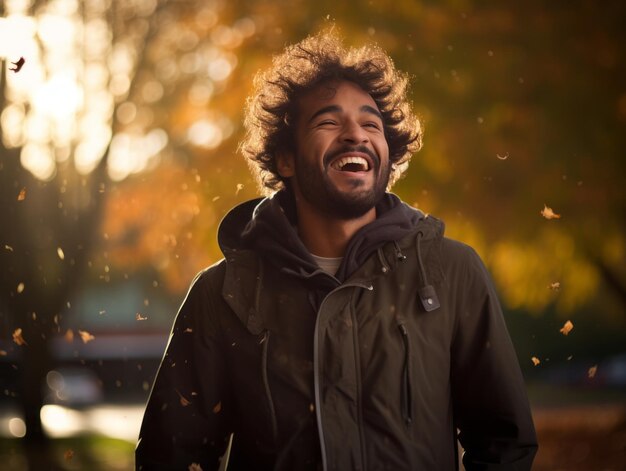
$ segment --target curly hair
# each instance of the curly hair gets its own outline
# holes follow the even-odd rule
[[[277,170],[275,155],[281,151],[291,151],[296,147],[293,138],[298,109],[298,99],[321,83],[337,80],[346,80],[356,83],[372,97],[383,117],[384,131],[389,148],[391,168],[389,187],[393,185],[408,167],[411,156],[420,149],[422,138],[420,122],[412,111],[407,98],[408,75],[396,69],[390,57],[378,46],[368,45],[357,48],[346,48],[336,34],[330,30],[308,37],[302,41],[285,49],[281,54],[274,57],[271,67],[254,78],[252,95],[247,100],[244,123],[246,134],[240,148],[257,180],[261,190],[268,194],[284,187],[285,183]]]

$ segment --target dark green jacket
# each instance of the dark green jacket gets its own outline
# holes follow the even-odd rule
[[[136,454],[137,469],[185,470],[195,462],[205,471],[215,469],[233,432],[228,470],[457,470],[457,437],[465,451],[463,459],[466,470],[529,470],[537,447],[535,433],[521,373],[492,283],[479,257],[470,247],[443,237],[443,223],[409,208],[391,194],[378,210],[378,222],[358,233],[350,244],[336,278],[321,271],[301,245],[293,225],[293,209],[281,194],[279,198],[249,202],[234,209],[221,224],[219,237],[225,259],[198,275],[181,307],[145,413]]]

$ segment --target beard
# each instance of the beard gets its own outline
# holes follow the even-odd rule
[[[299,189],[304,199],[321,212],[333,217],[344,220],[356,219],[364,215],[378,204],[384,195],[388,184],[391,168],[389,162],[381,170],[381,162],[378,156],[365,147],[342,149],[324,157],[323,171],[319,166],[302,159],[296,158],[295,171],[295,177]],[[375,179],[371,188],[365,188],[362,180],[356,178],[351,182],[352,186],[349,192],[340,191],[329,177],[327,171],[331,162],[335,156],[351,150],[365,152],[372,158],[373,168],[369,170],[374,173]]]

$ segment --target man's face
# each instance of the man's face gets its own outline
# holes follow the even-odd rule
[[[342,219],[354,219],[362,216],[374,208],[385,192],[390,172],[388,143],[385,138],[382,118],[375,102],[370,95],[353,82],[345,81],[323,83],[299,99],[299,112],[295,127],[295,156],[292,155],[293,171],[291,180],[296,196],[302,198],[320,212]]]

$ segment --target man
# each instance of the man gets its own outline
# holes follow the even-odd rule
[[[217,235],[225,258],[196,277],[179,313],[145,413],[136,454],[138,469],[216,469],[232,434],[228,470],[457,470],[457,437],[464,450],[463,462],[467,470],[530,470],[537,444],[524,385],[496,295],[482,262],[470,247],[443,237],[443,223],[406,205],[386,190],[401,174],[421,142],[420,127],[406,100],[406,79],[378,47],[346,49],[334,35],[326,33],[310,37],[275,58],[272,68],[255,79],[256,93],[249,102],[246,119],[247,135],[242,148],[265,190],[276,192],[266,199],[250,201],[233,209],[224,219]]]

